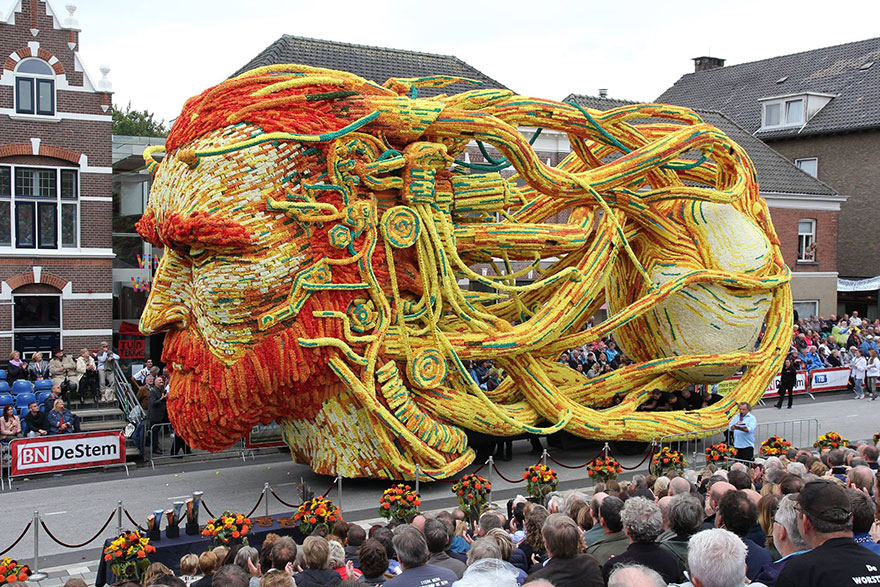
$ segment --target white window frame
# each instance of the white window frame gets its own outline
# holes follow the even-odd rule
[[[797,167],[806,173],[813,177],[817,177],[818,173],[818,157],[810,157],[808,158],[801,158],[795,159],[795,163]],[[805,168],[803,164],[811,162],[815,164],[813,166],[815,173],[811,173],[808,169]]]
[[[69,166],[62,167],[38,165],[0,164],[1,167],[9,169],[10,177],[10,195],[0,194],[0,201],[9,202],[10,212],[10,245],[0,245],[0,253],[11,251],[33,250],[36,255],[42,251],[76,250],[80,248],[82,228],[81,213],[81,189],[82,173],[79,167]],[[44,198],[29,196],[16,196],[16,169],[24,169],[53,170],[55,174],[55,193],[54,198]],[[17,230],[16,203],[34,203],[34,247],[17,247]],[[56,241],[54,247],[41,247],[39,243],[39,227],[38,222],[39,204],[46,204],[52,202],[56,207],[56,224],[55,229]],[[73,206],[75,211],[75,223],[76,235],[74,244],[64,245],[62,233],[64,206]],[[72,171],[76,173],[76,198],[61,198],[62,185],[61,181],[62,171]]]
[[[806,96],[797,96],[776,100],[770,100],[762,103],[762,129],[769,129],[795,127],[802,126],[806,120],[806,105],[807,101]],[[771,125],[767,123],[767,109],[771,106],[779,106],[779,123]],[[800,102],[800,120],[796,121],[788,121],[787,114],[791,105],[796,102]]]
[[[62,293],[21,293],[17,294],[13,292],[12,297],[13,302],[12,307],[12,332],[13,336],[12,340],[14,344],[16,334],[30,334],[53,333],[57,331],[59,338],[60,348],[63,348],[64,318],[63,320],[64,308],[64,301]],[[17,297],[53,297],[58,299],[59,315],[59,324],[57,328],[53,327],[27,327],[17,328],[15,322],[15,305]],[[51,360],[51,349],[41,349],[46,360]],[[30,357],[23,357],[27,361]]]
[[[800,263],[812,263],[816,262],[816,255],[815,250],[817,222],[816,219],[806,218],[802,218],[798,220],[798,257],[797,261]],[[807,222],[811,223],[812,230],[809,232],[801,232],[801,222]]]
[[[57,94],[56,77],[53,69],[51,65],[43,59],[33,57],[29,57],[20,61],[16,66],[14,77],[14,109],[16,114],[54,118],[57,110]],[[30,80],[32,104],[32,110],[21,110],[19,103],[19,80]],[[19,71],[22,65],[32,61],[39,61],[46,65],[53,74],[46,74],[28,73]],[[41,104],[39,88],[41,82],[49,82],[51,85],[51,107],[47,112],[46,108],[41,110]]]
[[[797,300],[793,301],[793,307],[796,311],[798,305],[812,304],[815,310],[807,314],[798,311],[799,318],[804,319],[811,317],[809,316],[819,317],[819,299],[808,299],[806,300]]]

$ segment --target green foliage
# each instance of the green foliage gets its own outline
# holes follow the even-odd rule
[[[155,121],[153,113],[146,110],[139,111],[131,109],[131,103],[129,102],[124,111],[114,108],[112,112],[113,128],[113,134],[118,135],[158,137],[166,137],[168,133],[164,120],[160,121]]]

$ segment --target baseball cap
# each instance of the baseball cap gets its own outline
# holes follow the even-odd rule
[[[840,486],[832,482],[819,480],[810,482],[804,485],[797,498],[797,502],[803,512],[812,517],[831,523],[845,523],[852,514],[851,505],[845,490]]]
[[[102,342],[101,341],[100,346],[109,346],[107,342]]]

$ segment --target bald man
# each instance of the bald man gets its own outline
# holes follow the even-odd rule
[[[592,498],[590,502],[591,515],[593,519],[593,524],[592,528],[584,533],[584,541],[587,546],[590,546],[603,538],[604,532],[599,520],[599,511],[602,502],[608,494],[604,492],[597,492]]]
[[[867,491],[869,496],[873,496],[874,482],[874,472],[869,466],[859,465],[851,469],[847,474],[847,487],[859,490]]]
[[[689,493],[691,492],[691,486],[689,482],[683,477],[674,477],[670,482],[668,490],[668,494],[670,497],[676,495],[676,494]]]
[[[703,529],[710,529],[715,527],[717,506],[722,496],[731,491],[736,491],[736,488],[731,484],[725,481],[718,481],[712,485],[709,490],[705,505],[705,509],[707,516],[703,525]]]

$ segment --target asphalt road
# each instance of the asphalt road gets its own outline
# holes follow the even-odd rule
[[[308,468],[291,462],[284,452],[248,460],[230,459],[218,461],[165,464],[153,470],[148,467],[132,468],[128,478],[122,469],[17,479],[12,488],[0,493],[1,512],[0,553],[15,540],[37,511],[53,535],[65,543],[80,543],[94,535],[115,509],[119,500],[141,525],[153,510],[170,507],[172,501],[186,498],[195,490],[203,490],[205,503],[216,514],[225,509],[247,513],[254,507],[266,482],[286,503],[299,503],[298,486],[303,481],[317,494],[323,494],[333,483],[332,478],[312,474]],[[840,393],[817,395],[815,401],[805,396],[796,398],[794,409],[777,410],[770,406],[756,407],[754,413],[760,423],[817,419],[819,434],[833,429],[851,440],[870,439],[880,428],[880,401],[853,400],[851,394]],[[342,488],[342,508],[347,519],[357,521],[375,518],[379,496],[389,483],[381,481],[345,479]],[[39,539],[40,567],[96,560],[103,540],[116,534],[116,516],[95,542],[78,549],[67,549],[53,542],[41,528]],[[592,458],[603,448],[601,443],[578,442],[563,449],[550,447],[550,454],[566,465],[581,465]],[[516,441],[512,462],[497,462],[498,471],[509,479],[518,481],[525,467],[535,462],[539,456],[531,453],[528,441]],[[454,507],[455,502],[448,483],[421,484],[424,510]],[[581,469],[568,469],[549,463],[558,471],[561,489],[588,487],[592,484]],[[521,483],[507,483],[494,470],[491,474],[496,499],[505,499],[523,491]],[[25,560],[32,559],[34,552],[33,532],[29,533],[8,555]],[[634,467],[644,455],[626,456],[615,453],[625,467]],[[293,509],[269,497],[269,513],[285,512]],[[265,503],[261,503],[255,515],[265,514]],[[338,502],[338,492],[335,486],[329,496]],[[123,527],[132,528],[127,519],[123,519]],[[629,470],[622,476],[626,478],[634,473]],[[487,476],[485,467],[480,474]]]

